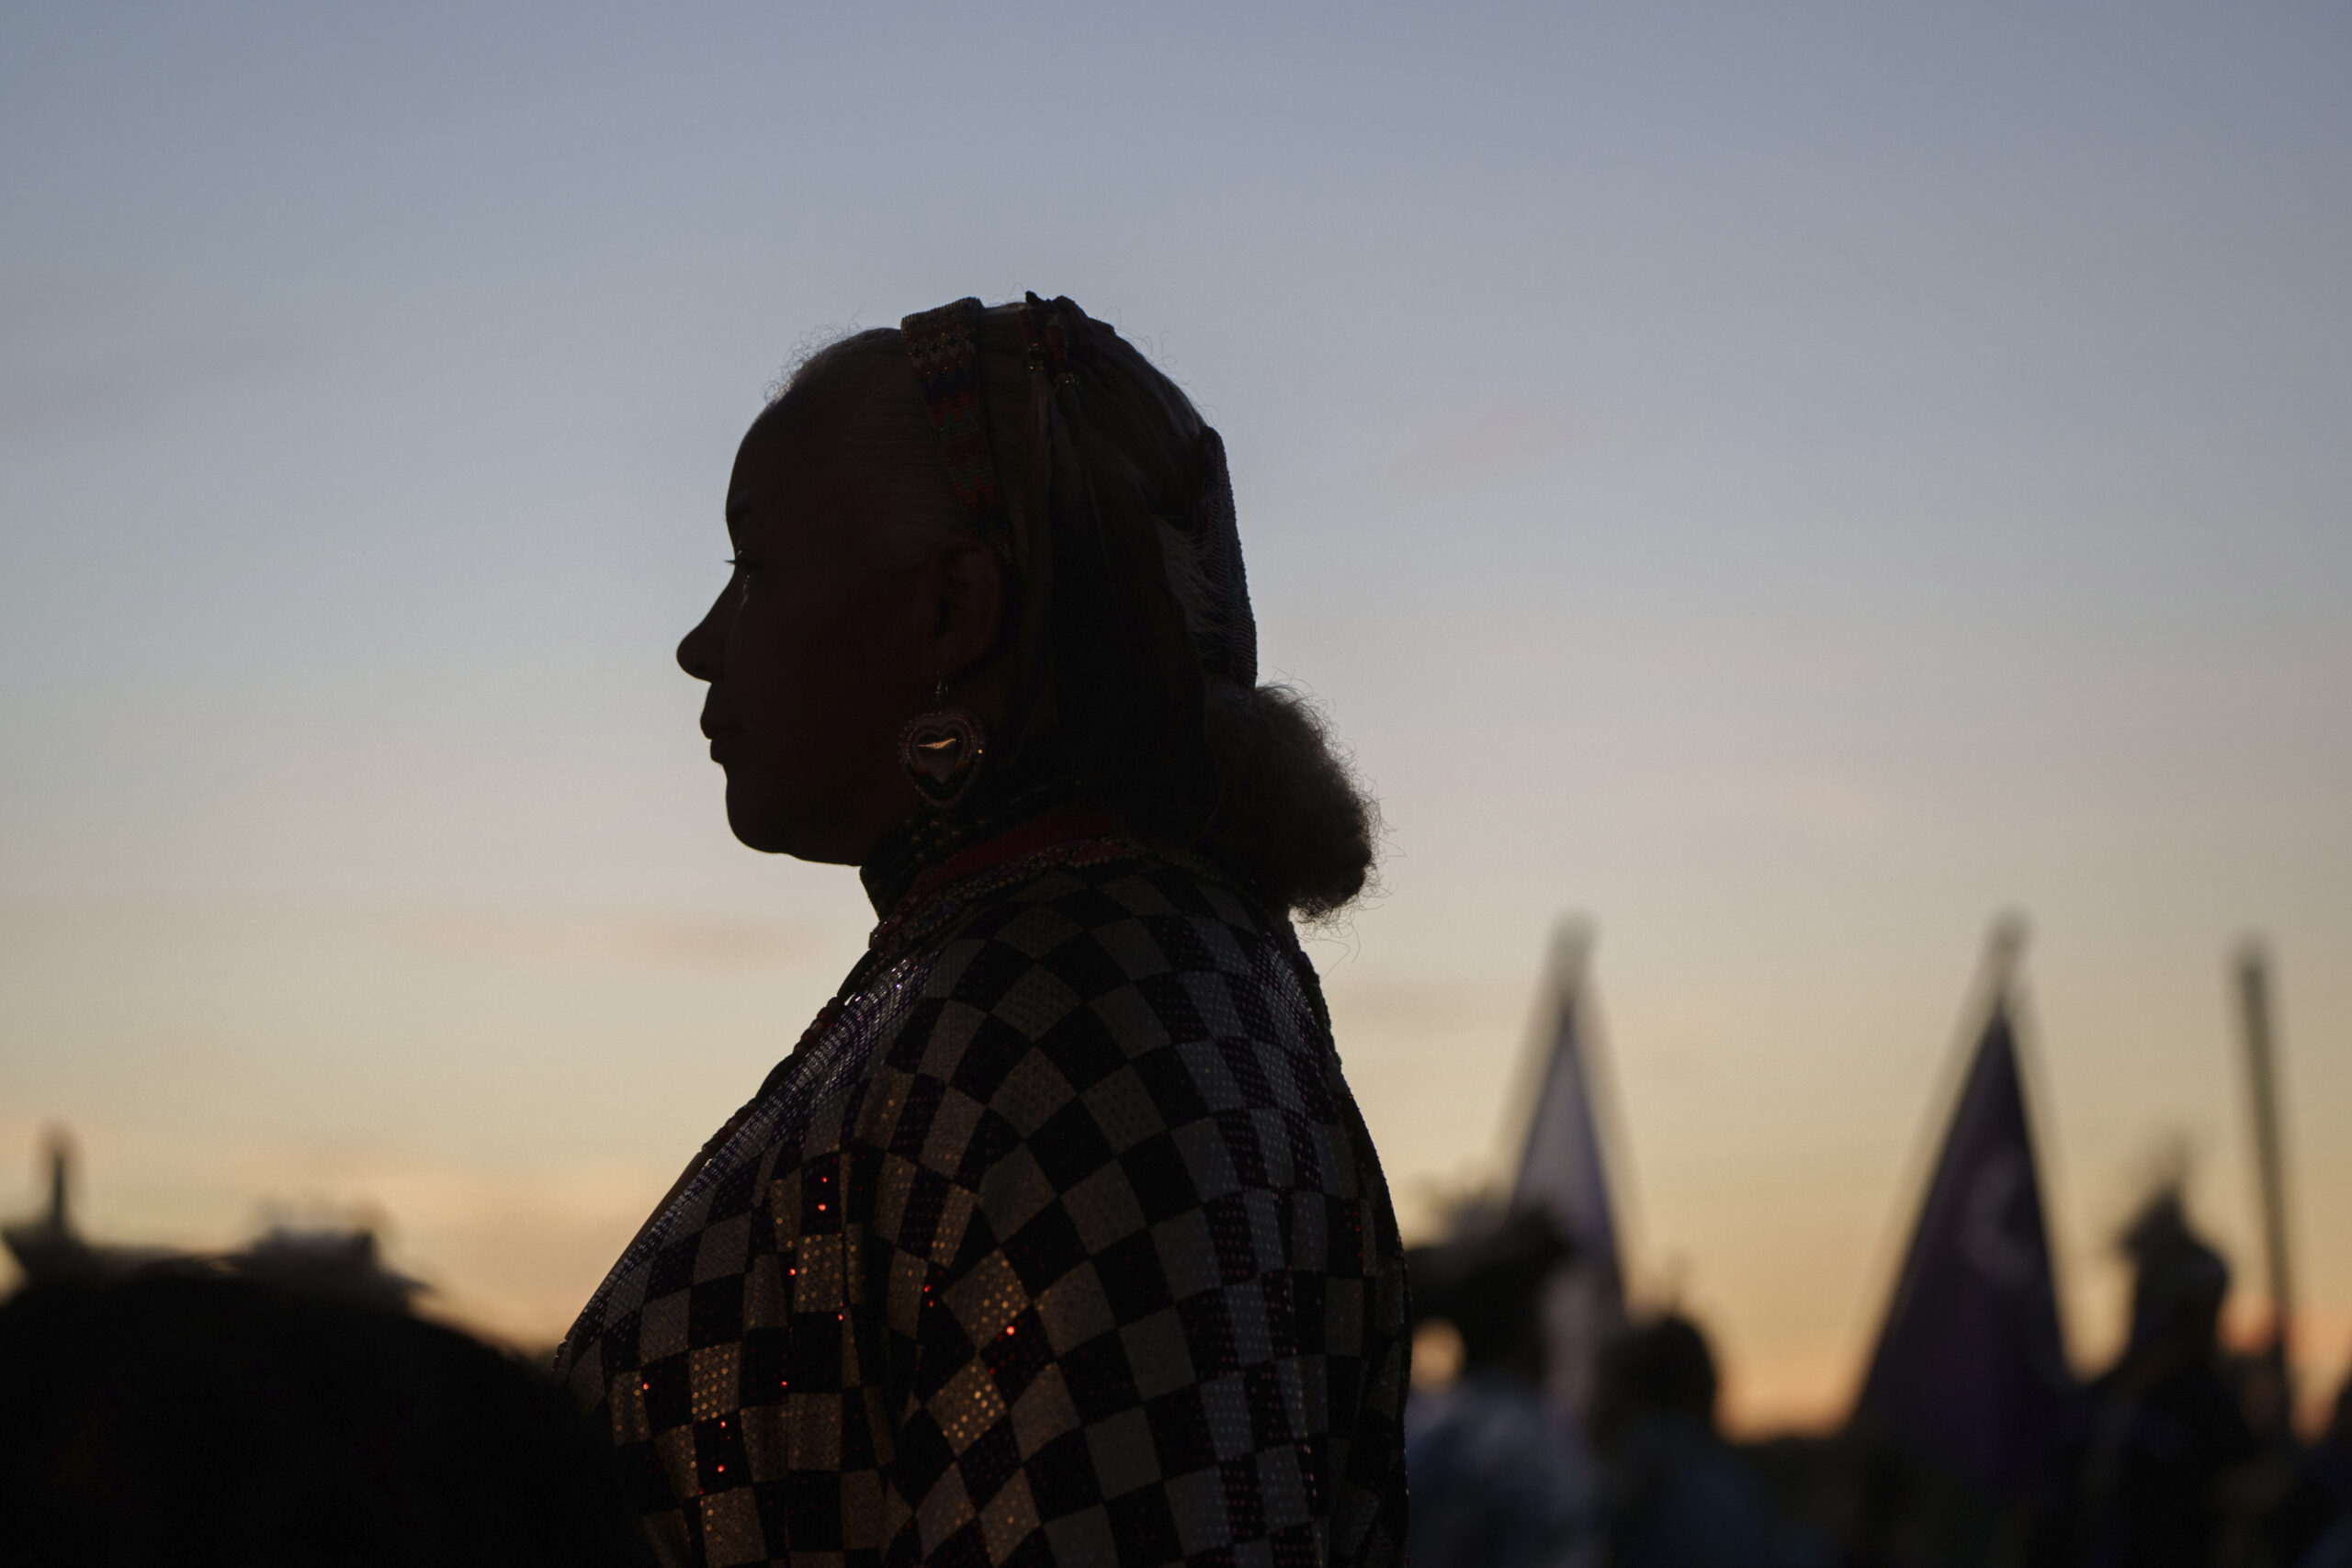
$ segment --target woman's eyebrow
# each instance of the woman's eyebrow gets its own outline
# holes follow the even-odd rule
[[[723,512],[724,520],[731,543],[740,547],[746,533],[753,522],[753,503],[751,498],[739,493],[729,496]]]

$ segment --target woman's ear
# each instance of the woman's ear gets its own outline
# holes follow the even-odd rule
[[[985,660],[998,644],[1006,598],[1003,565],[995,551],[976,536],[944,539],[927,558],[926,586],[934,607],[933,632],[936,667],[950,681]]]

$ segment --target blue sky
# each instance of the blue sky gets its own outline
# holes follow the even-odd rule
[[[383,1210],[410,1258],[484,1320],[534,1333],[578,1300],[671,1170],[789,1043],[863,940],[854,880],[733,846],[669,648],[716,588],[731,447],[799,344],[969,293],[1066,292],[1148,345],[1227,435],[1269,666],[1322,699],[1387,811],[1385,893],[1318,948],[1353,1077],[1408,1211],[1489,1170],[1550,922],[1592,915],[1640,1265],[1712,1315],[1755,1419],[1832,1408],[1861,1353],[1984,928],[1998,908],[2028,911],[2044,1125],[2078,1350],[2111,1336],[2116,1278],[2102,1239],[2172,1140],[2194,1151],[2199,1207],[2254,1271],[2222,957],[2249,927],[2278,949],[2306,1273],[2331,1354],[2352,1340],[2352,1161],[2324,1136],[2352,1110],[2352,615],[2351,21],[2334,7],[15,7],[0,29],[0,1134],[63,1116],[89,1145],[94,1222],[129,1235],[232,1235],[266,1206]]]

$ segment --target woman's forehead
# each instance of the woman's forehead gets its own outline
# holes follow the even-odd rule
[[[753,423],[739,446],[726,502],[726,521],[731,534],[739,537],[751,531],[800,531],[807,521],[840,512],[836,465],[825,460],[826,452],[815,422],[791,408],[788,398],[770,406]]]

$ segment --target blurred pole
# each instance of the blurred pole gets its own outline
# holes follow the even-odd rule
[[[53,1124],[44,1132],[43,1148],[50,1181],[50,1196],[46,1220],[51,1232],[61,1236],[71,1230],[70,1190],[74,1148],[70,1136],[62,1126]]]
[[[2009,1008],[2030,934],[2030,924],[2020,910],[2010,909],[1998,912],[1988,930],[1980,987],[1983,994],[1979,1000],[1988,1018],[1993,1011]]]
[[[2236,974],[2253,1114],[2269,1293],[2274,1314],[2273,1335],[2269,1352],[2286,1410],[2292,1411],[2289,1365],[2291,1300],[2276,1052],[2273,1037],[2267,955],[2259,941],[2250,940],[2240,948]]]

